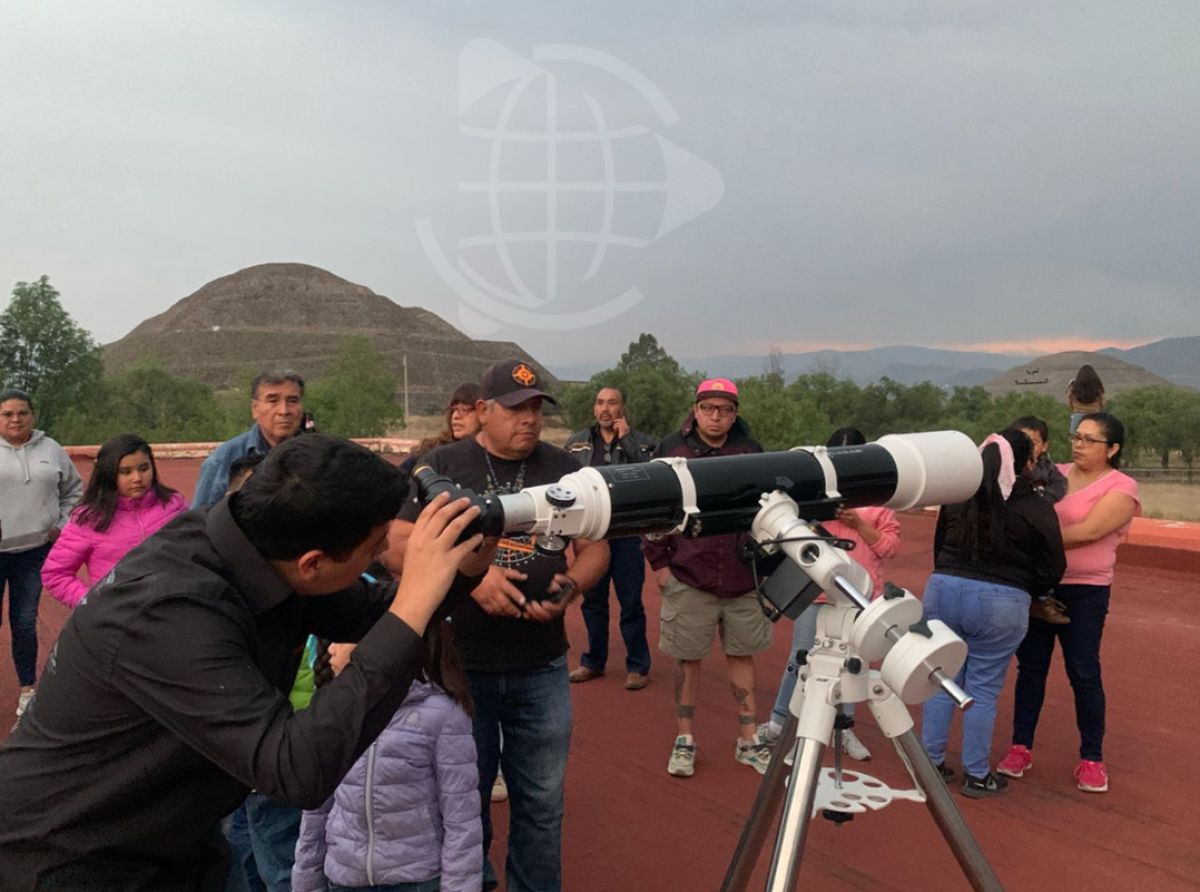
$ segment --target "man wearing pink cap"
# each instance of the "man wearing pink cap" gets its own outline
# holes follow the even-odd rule
[[[739,536],[733,534],[694,539],[673,536],[643,543],[643,549],[662,591],[660,650],[677,660],[676,694],[678,733],[668,765],[669,774],[686,778],[694,773],[696,746],[692,731],[702,663],[711,649],[714,633],[719,631],[737,707],[739,732],[735,752],[736,760],[764,774],[769,760],[769,749],[757,734],[754,654],[771,647],[771,627],[756,599],[752,572],[738,559]],[[751,437],[748,425],[738,415],[738,389],[732,381],[720,378],[705,381],[698,387],[694,409],[678,432],[668,435],[658,446],[654,457],[702,458],[712,456],[763,452],[762,447]]]

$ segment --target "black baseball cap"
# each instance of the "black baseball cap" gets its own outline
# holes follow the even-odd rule
[[[540,376],[529,363],[521,360],[504,360],[494,364],[485,371],[481,380],[482,400],[494,400],[506,408],[511,408],[532,398],[539,397],[552,404],[558,405],[554,398],[539,388],[541,381]]]

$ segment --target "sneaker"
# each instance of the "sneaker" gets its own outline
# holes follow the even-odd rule
[[[1008,753],[999,763],[996,770],[998,774],[1014,778],[1022,778],[1025,772],[1031,769],[1033,765],[1031,751],[1023,745],[1012,745]]]
[[[1050,596],[1033,600],[1030,605],[1030,616],[1048,623],[1058,625],[1070,624],[1071,620],[1066,612],[1066,604]]]
[[[953,782],[955,778],[955,771],[943,762],[935,766],[942,779],[947,783]]]
[[[847,729],[842,732],[842,749],[844,753],[852,759],[859,761],[869,761],[871,758],[871,754],[867,747],[859,740],[852,730]]]
[[[680,735],[675,742],[668,766],[668,773],[674,776],[689,777],[694,774],[696,747],[692,735]]]
[[[1106,769],[1102,762],[1082,760],[1074,772],[1078,788],[1084,792],[1097,793],[1108,792],[1108,781]]]
[[[35,696],[36,691],[31,690],[20,693],[17,707],[15,713],[17,717],[21,717],[25,712]]]
[[[739,738],[735,753],[736,762],[752,767],[760,774],[765,774],[770,761],[771,754],[769,745],[762,741],[761,737],[756,737],[756,741],[752,742]]]
[[[962,795],[972,798],[986,798],[1008,794],[1010,790],[1007,780],[1003,777],[998,777],[990,772],[982,777],[976,777],[964,772],[964,779],[962,787]]]
[[[782,728],[770,722],[758,725],[756,731],[759,742],[764,744],[769,747],[774,747],[778,740],[781,734]]]
[[[498,773],[491,792],[490,799],[493,802],[501,802],[506,801],[509,797],[507,786],[503,774]]]

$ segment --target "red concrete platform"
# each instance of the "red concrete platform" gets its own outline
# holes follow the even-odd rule
[[[1036,768],[1004,798],[982,801],[955,798],[1009,892],[1064,890],[1068,892],[1181,892],[1200,888],[1200,800],[1190,787],[1199,774],[1200,700],[1190,674],[1191,661],[1200,651],[1200,622],[1195,613],[1200,551],[1159,547],[1152,538],[1122,545],[1103,652],[1109,715],[1106,754],[1112,790],[1103,796],[1078,792],[1071,777],[1078,755],[1070,688],[1056,660],[1035,751]],[[570,892],[626,892],[718,889],[758,786],[759,776],[733,759],[735,733],[733,702],[719,655],[706,660],[696,720],[699,755],[694,778],[670,778],[665,769],[674,733],[673,666],[655,648],[650,687],[627,693],[614,606],[611,665],[607,676],[572,688],[575,723],[568,777],[564,849],[564,888]],[[924,806],[900,803],[838,828],[820,819],[814,822],[800,880],[801,886],[823,892],[969,889]],[[919,593],[931,569],[932,517],[906,514],[902,517],[903,547],[889,568],[890,579]],[[758,709],[766,717],[786,658],[791,629],[781,624],[772,649],[759,658]],[[901,764],[864,709],[857,732],[875,755],[867,770],[894,784],[903,779]],[[0,635],[0,711],[15,706],[16,691],[5,630]],[[46,596],[40,621],[44,658],[68,611]],[[165,481],[190,494],[198,462],[168,461],[160,467]],[[994,758],[1004,752],[1012,709],[1012,672],[999,708]],[[581,617],[576,609],[568,617],[573,666],[586,639]],[[652,645],[657,640],[659,595],[652,581],[645,593]],[[762,889],[768,851],[750,888]],[[502,828],[508,808],[499,804],[493,813]],[[957,768],[957,735],[947,761]],[[503,845],[493,855],[503,862]]]

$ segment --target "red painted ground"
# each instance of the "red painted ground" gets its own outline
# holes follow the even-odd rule
[[[1200,652],[1200,622],[1194,613],[1200,552],[1128,544],[1120,554],[1104,654],[1109,726],[1105,749],[1112,790],[1104,796],[1077,792],[1071,779],[1078,753],[1070,690],[1060,669],[1053,672],[1035,754],[1037,767],[1005,798],[978,802],[955,797],[1009,892],[1048,890],[1178,892],[1200,888],[1200,804],[1192,786],[1200,775],[1200,712],[1192,662]],[[623,668],[617,661],[606,677],[574,688],[575,727],[568,780],[564,851],[565,887],[570,892],[718,890],[757,786],[758,775],[733,761],[735,727],[732,704],[719,656],[707,659],[696,728],[700,751],[695,777],[674,779],[665,770],[674,731],[671,668],[665,657],[656,659],[649,688],[633,694],[622,689]],[[964,890],[969,888],[922,805],[898,804],[838,828],[820,819],[814,824],[801,875],[801,886],[824,892],[902,890]],[[930,570],[932,517],[904,515],[902,553],[891,565],[892,580],[919,592]],[[780,626],[772,649],[759,660],[759,713],[767,715],[785,659],[791,629]],[[876,755],[869,770],[892,783],[901,780],[902,767],[863,709],[858,734]],[[5,631],[0,636],[0,709],[11,710],[17,696]],[[43,601],[41,625],[45,654],[68,612],[48,596]],[[163,479],[190,494],[198,462],[162,462]],[[1011,714],[1011,673],[997,721],[995,757],[1002,755]],[[586,639],[578,610],[569,618],[573,664]],[[653,643],[657,638],[659,596],[651,581],[645,594]],[[619,662],[622,652],[614,609],[613,652]],[[767,851],[752,889],[762,889]],[[503,823],[507,807],[498,805],[494,814]],[[956,741],[948,761],[956,767]]]

